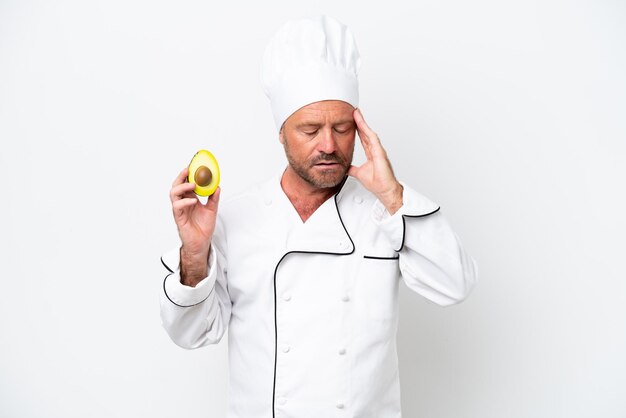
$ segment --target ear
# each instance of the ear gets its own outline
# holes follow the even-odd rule
[[[283,128],[282,126],[279,132],[279,142],[284,145],[284,139]]]

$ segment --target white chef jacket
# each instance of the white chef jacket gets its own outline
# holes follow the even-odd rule
[[[347,177],[338,192],[321,205],[304,224],[280,185],[282,171],[269,181],[221,202],[210,252],[207,277],[194,288],[180,284],[179,255],[180,245],[162,255],[161,260],[168,271],[163,283],[160,302],[162,325],[176,345],[190,349],[218,343],[228,328],[229,360],[228,418],[328,418],[332,417],[387,418],[401,417],[400,391],[396,341],[398,318],[398,289],[400,278],[412,290],[438,305],[450,305],[463,301],[476,283],[477,269],[475,261],[466,252],[437,205],[404,183],[402,206],[392,217],[377,198],[352,177]]]

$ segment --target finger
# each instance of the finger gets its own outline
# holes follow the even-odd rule
[[[363,136],[359,131],[359,135],[358,135],[362,146],[365,152],[366,157],[369,161],[370,160],[372,159],[371,146],[363,137]]]
[[[354,119],[357,124],[357,129],[361,138],[361,133],[366,137],[366,141],[373,147],[380,145],[380,140],[376,132],[373,131],[365,121],[360,109],[356,109],[353,115]]]
[[[353,116],[359,130],[363,131],[365,135],[369,139],[373,139],[371,138],[377,136],[376,134],[369,126],[366,122],[362,113],[360,109],[357,108],[354,113]]]
[[[180,199],[184,197],[190,197],[194,196],[190,193],[195,189],[195,183],[182,183],[173,187],[170,191],[170,200],[173,202]]]
[[[217,187],[217,188],[214,193],[210,196],[209,197],[205,206],[208,209],[212,211],[217,211],[218,206],[221,193],[221,187]]]
[[[376,157],[381,157],[386,158],[386,152],[382,146],[381,142],[377,135],[368,139],[364,139],[367,137],[361,132],[363,131],[358,131],[361,142],[366,153],[367,160],[372,160]]]
[[[364,119],[358,108],[353,113],[353,117],[355,121],[356,125],[357,132],[361,141],[364,145],[364,148],[369,145],[369,138],[365,130],[365,126]]]
[[[198,201],[198,199],[194,197],[195,198],[186,198],[175,201],[172,206],[175,214],[180,214],[184,208],[189,207],[195,205]]]
[[[172,184],[172,187],[176,186],[176,185],[184,183],[186,178],[188,174],[188,167],[185,167],[178,175]]]

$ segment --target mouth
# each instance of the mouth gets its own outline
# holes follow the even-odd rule
[[[339,162],[335,161],[321,161],[321,162],[314,164],[317,166],[336,166],[340,165]]]
[[[341,167],[341,164],[340,164],[336,162],[322,162],[314,165],[314,166],[319,168],[322,169],[335,169]]]

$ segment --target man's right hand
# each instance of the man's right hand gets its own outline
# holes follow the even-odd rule
[[[173,214],[182,243],[181,254],[181,282],[187,285],[194,286],[205,277],[208,256],[216,221],[219,199],[221,188],[217,188],[213,195],[211,195],[205,205],[200,202],[194,192],[195,184],[186,181],[188,174],[188,167],[185,167],[174,180],[170,193],[170,199],[172,203]]]

